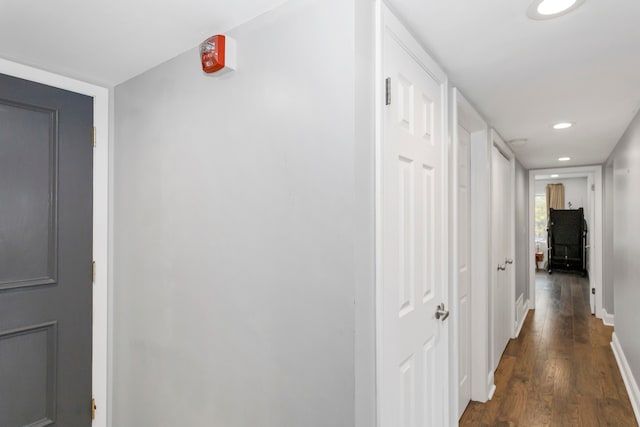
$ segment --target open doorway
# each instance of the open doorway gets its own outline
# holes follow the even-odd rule
[[[602,304],[602,253],[601,249],[602,215],[602,174],[601,165],[588,167],[530,170],[530,256],[532,261],[530,275],[530,291],[532,307],[535,307],[536,293],[536,282],[544,281],[544,276],[559,271],[583,275],[588,277],[591,313],[601,318]],[[550,229],[549,214],[560,214],[574,217],[576,223],[580,222],[580,226],[574,227],[576,247],[572,248],[556,244],[553,236],[559,235],[556,221]],[[553,192],[557,189],[562,195],[560,201],[556,200]],[[560,258],[568,262],[559,263]],[[574,250],[573,256],[569,253]]]

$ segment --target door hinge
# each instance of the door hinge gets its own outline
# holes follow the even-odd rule
[[[391,105],[391,78],[390,77],[385,79],[385,105]]]
[[[92,130],[92,147],[96,148],[96,127],[93,127]]]
[[[91,263],[91,283],[95,283],[96,275],[96,263],[93,259]]]
[[[593,289],[591,290],[593,295],[597,294],[596,293],[596,289],[595,288],[591,288]]]
[[[95,420],[95,414],[97,407],[95,402],[95,398],[92,398],[91,403],[91,419],[94,420]]]

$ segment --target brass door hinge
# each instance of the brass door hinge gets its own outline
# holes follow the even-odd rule
[[[95,283],[96,275],[96,264],[94,260],[92,260],[91,265],[91,283]]]
[[[92,397],[91,404],[91,419],[94,420],[95,420],[95,413],[97,408],[94,397],[93,399]]]
[[[96,127],[93,127],[92,130],[92,147],[96,148]]]

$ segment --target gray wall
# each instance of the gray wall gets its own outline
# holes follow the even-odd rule
[[[516,300],[523,294],[523,303],[529,299],[529,267],[533,262],[529,256],[529,180],[528,171],[516,160],[516,253],[515,257],[516,277]]]
[[[613,204],[613,161],[612,163],[603,165],[603,264],[603,306],[608,314],[614,314],[614,288],[613,281],[614,277],[613,240],[613,217],[614,213]]]
[[[238,41],[238,71],[223,77],[204,76],[195,48],[115,88],[114,209],[114,332],[113,426],[246,426],[277,427],[350,426],[357,425],[369,427],[374,413],[373,362],[373,151],[369,78],[358,78],[357,73],[371,74],[372,48],[356,56],[355,46],[373,42],[369,26],[356,26],[355,2],[342,0],[294,0],[228,33]],[[360,11],[369,12],[370,2],[359,1]],[[363,357],[356,373],[355,356]]]
[[[638,327],[640,323],[640,311],[638,307],[640,300],[640,288],[639,284],[640,272],[640,239],[638,233],[640,229],[640,173],[640,114],[632,122],[610,157],[613,167],[613,270],[615,325],[617,335],[635,378],[640,378],[640,340],[638,340]]]

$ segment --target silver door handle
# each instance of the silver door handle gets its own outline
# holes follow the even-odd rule
[[[497,268],[498,271],[505,271],[506,269],[506,265],[500,266],[502,265],[498,265]]]
[[[513,264],[513,259],[506,259],[505,262],[507,264]]]
[[[445,310],[445,306],[444,303],[438,305],[436,310],[435,317],[437,320],[441,320],[443,321],[447,319],[449,315],[450,314],[448,310]]]

